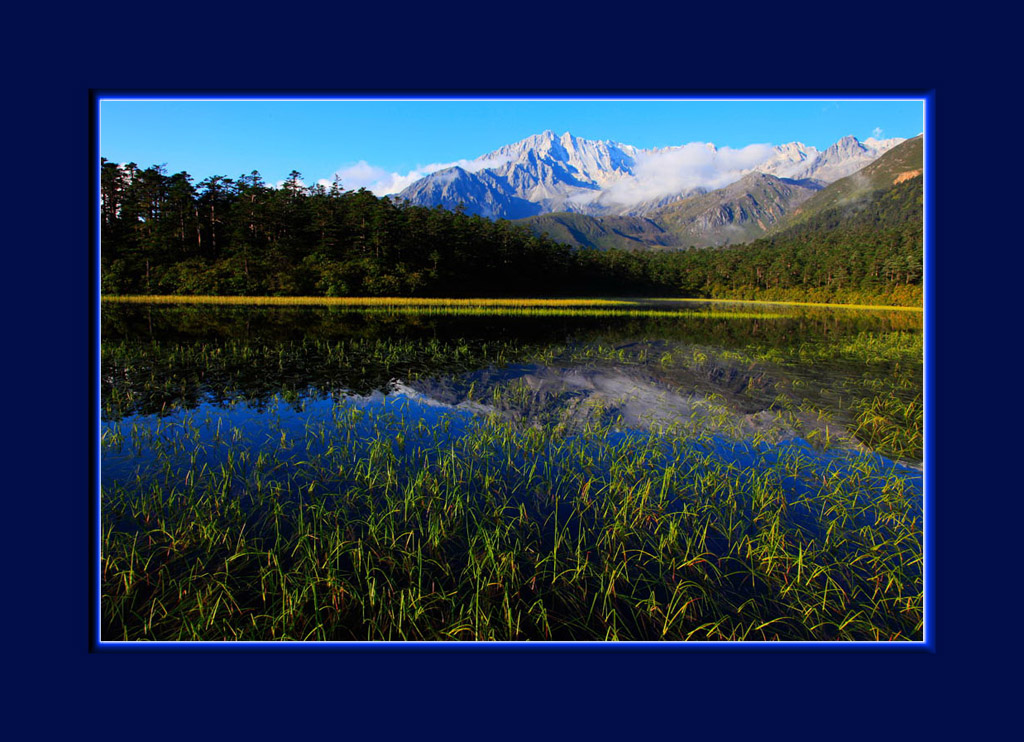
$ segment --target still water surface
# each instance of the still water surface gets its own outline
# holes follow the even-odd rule
[[[910,403],[921,398],[921,315],[913,313],[802,309],[765,308],[765,317],[594,317],[409,315],[314,307],[150,307],[111,305],[102,312],[102,479],[105,486],[145,479],[157,458],[155,448],[174,447],[184,477],[191,466],[218,466],[239,447],[288,471],[331,445],[338,414],[361,417],[354,435],[369,438],[387,435],[414,447],[417,428],[458,438],[473,422],[492,417],[526,428],[554,429],[567,436],[605,425],[609,435],[648,436],[682,428],[742,466],[752,449],[798,450],[839,467],[856,455],[878,458],[915,488],[920,488],[920,447],[878,452],[858,427],[857,406],[883,397]]]

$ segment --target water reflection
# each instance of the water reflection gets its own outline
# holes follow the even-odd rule
[[[825,310],[793,310],[783,319],[624,318],[399,316],[315,307],[156,307],[111,305],[103,307],[101,395],[105,419],[138,413],[165,413],[171,409],[196,407],[203,399],[266,401],[278,394],[294,399],[310,388],[324,395],[343,390],[361,394],[388,390],[394,382],[430,379],[442,386],[451,377],[522,363],[539,363],[561,369],[600,365],[642,369],[657,382],[686,387],[703,394],[725,394],[745,412],[756,412],[779,393],[778,380],[784,377],[806,388],[826,389],[865,372],[882,377],[893,369],[887,362],[868,364],[827,354],[797,363],[767,363],[765,350],[783,358],[806,347],[833,345],[871,333],[920,333],[920,316],[903,312],[840,312]]]

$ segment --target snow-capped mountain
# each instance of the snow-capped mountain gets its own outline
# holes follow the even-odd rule
[[[773,173],[781,177],[788,177],[794,179],[810,179],[826,185],[852,174],[905,140],[900,138],[880,140],[869,138],[862,142],[851,136],[846,136],[816,156],[795,169],[792,175]]]
[[[477,158],[472,164],[485,164],[490,166],[467,169],[458,166],[431,173],[405,189],[398,196],[416,205],[454,207],[463,202],[468,212],[494,218],[517,218],[556,211],[587,211],[586,206],[598,198],[605,188],[633,173],[636,156],[641,152],[637,148],[608,141],[583,140],[567,133],[559,137],[549,130]]]
[[[414,205],[455,209],[461,203],[468,213],[494,218],[517,218],[562,211],[596,215],[644,215],[674,202],[722,188],[756,171],[820,188],[861,168],[904,140],[898,138],[860,141],[849,135],[822,152],[798,142],[775,146],[755,144],[741,149],[717,148],[712,144],[700,143],[646,150],[622,143],[582,139],[567,132],[559,136],[548,130],[477,158],[466,168],[457,166],[431,173],[396,195]]]

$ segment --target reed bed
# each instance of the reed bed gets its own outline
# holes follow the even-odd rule
[[[923,344],[917,317],[904,313],[896,323],[819,321],[816,310],[801,311],[792,325],[761,324],[772,333],[744,332],[723,346],[737,324],[694,322],[675,340],[470,341],[459,338],[270,333],[160,339],[160,332],[105,341],[102,352],[101,638],[114,641],[922,641],[924,620],[921,474],[873,455],[861,455],[821,425],[789,444],[768,430],[744,438],[731,404],[768,399],[780,430],[800,430],[801,421],[817,417],[888,457],[919,460],[922,441],[921,387]],[[690,418],[642,432],[624,430],[613,410],[596,410],[570,424],[538,407],[537,393],[515,378],[478,386],[478,370],[520,363],[565,368],[606,364],[662,379],[741,384],[730,402],[709,393]],[[486,416],[442,408],[411,409],[408,402],[360,402],[336,389],[368,394],[391,378],[444,377],[455,397],[503,413]],[[625,318],[632,304],[616,305],[342,305],[341,326],[365,331],[346,314],[400,311],[608,311]]]
[[[746,390],[749,394],[779,395],[772,407],[789,406],[827,417],[849,427],[852,436],[872,450],[899,461],[921,462],[924,444],[923,369],[923,336],[917,331],[862,332],[827,342],[803,342],[787,346],[749,344],[741,349],[724,349],[710,346],[633,344],[627,347],[598,343],[544,348],[531,357],[538,363],[556,364],[605,363],[621,366],[645,366],[671,370],[684,369],[713,376],[728,367],[746,369],[754,377],[775,377],[769,388]]]
[[[744,391],[754,399],[781,396],[814,414],[833,416],[870,449],[899,460],[920,461],[923,449],[923,339],[919,330],[863,331],[825,341],[796,342],[789,345],[748,341],[738,348],[663,342],[631,342],[526,343],[518,340],[468,341],[464,339],[375,337],[326,338],[314,336],[272,342],[232,338],[214,342],[150,342],[110,341],[103,345],[102,399],[104,416],[115,418],[131,413],[163,411],[197,404],[203,397],[266,399],[281,390],[296,399],[314,386],[325,391],[342,388],[363,394],[385,387],[394,378],[411,380],[427,376],[449,376],[517,363],[572,367],[594,364],[650,369],[667,380],[684,373],[711,380],[723,374],[745,375],[752,380],[772,378],[769,389],[759,382]],[[708,382],[705,391],[715,392],[714,383]]]
[[[835,399],[832,410],[850,422],[853,435],[872,450],[898,460],[920,461],[923,455],[924,437],[923,377],[924,367],[924,338],[920,331],[899,330],[882,333],[862,331],[848,337],[827,342],[804,342],[784,348],[770,345],[749,346],[742,351],[728,351],[731,357],[751,364],[772,363],[786,368],[813,367],[842,380],[828,394]],[[857,369],[856,373],[838,374],[833,371],[840,367]]]
[[[102,639],[111,640],[218,641],[920,641],[923,628],[920,479],[879,459],[836,451],[825,456],[799,445],[772,447],[707,434],[704,425],[678,426],[648,434],[622,433],[612,424],[593,424],[578,433],[450,412],[429,425],[391,404],[377,411],[339,402],[322,415],[305,416],[299,429],[271,409],[254,428],[229,411],[185,412],[155,420],[125,420],[105,426],[103,452],[133,474],[107,478],[102,488]]]

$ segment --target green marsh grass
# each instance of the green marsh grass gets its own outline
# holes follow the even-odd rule
[[[566,343],[528,342],[512,339],[469,341],[463,339],[300,335],[298,339],[227,338],[222,340],[150,341],[109,340],[103,344],[102,395],[104,414],[114,417],[132,412],[158,412],[196,404],[210,391],[225,397],[267,398],[282,389],[294,400],[307,393],[310,380],[323,389],[345,388],[362,394],[385,385],[390,379],[457,374],[516,362],[569,367],[581,364],[610,364],[620,367],[653,368],[670,382],[676,374],[689,372],[708,377],[707,391],[713,391],[720,369],[733,367],[749,379],[748,395],[771,395],[765,384],[777,368],[790,381],[779,390],[815,416],[827,414],[852,430],[864,445],[897,459],[920,460],[923,441],[923,416],[920,402],[923,371],[923,335],[912,329],[863,330],[833,339],[784,343],[752,337],[731,348],[683,342],[629,343],[590,341]]]
[[[847,450],[837,431],[847,429],[869,448],[894,458],[920,459],[922,349],[919,316],[897,312],[875,326],[855,311],[857,332],[843,332],[833,314],[800,308],[789,326],[767,323],[738,335],[739,323],[688,318],[679,337],[638,342],[587,336],[563,341],[449,338],[388,336],[257,334],[222,337],[106,333],[102,350],[101,635],[104,640],[433,641],[921,641],[923,631],[922,512],[919,476]],[[596,410],[573,428],[557,418],[445,415],[430,421],[354,404],[337,388],[366,394],[391,378],[445,377],[519,363],[567,367],[603,364],[672,379],[710,380],[690,419],[629,435],[620,431],[613,411]],[[806,434],[811,446],[778,446],[772,429],[741,439],[733,407],[748,397],[767,409],[780,429],[823,420]],[[467,381],[465,398],[501,410],[530,410],[537,400],[529,388],[514,381],[489,385]],[[723,374],[741,384],[729,399],[713,393]],[[805,322],[821,337],[804,342],[798,332]]]
[[[898,460],[920,461],[923,454],[923,384],[924,359],[923,335],[919,331],[898,330],[882,333],[861,331],[852,336],[830,342],[808,342],[785,348],[769,345],[749,346],[742,352],[731,351],[732,357],[754,364],[768,362],[791,368],[809,365],[827,370],[845,364],[859,369],[856,375],[835,375],[843,380],[830,392],[837,397],[834,410],[847,419],[854,436],[870,449]]]
[[[573,436],[548,427],[523,428],[495,417],[471,420],[461,438],[443,433],[458,420],[427,427],[395,415],[337,405],[328,419],[308,423],[303,437],[291,443],[286,429],[268,431],[287,457],[246,445],[243,437],[221,436],[215,464],[184,458],[217,422],[189,417],[165,423],[137,444],[149,457],[145,476],[103,487],[102,635],[105,640],[580,641],[685,640],[920,640],[922,625],[920,494],[899,475],[868,458],[854,459],[841,476],[799,448],[774,458],[762,451],[745,467],[719,457],[707,436],[681,427],[650,435],[620,436],[611,426],[596,424]],[[104,444],[115,449],[136,438],[119,424]],[[798,498],[786,492],[790,482],[804,483]]]

